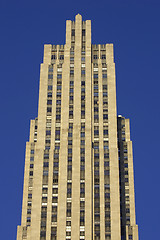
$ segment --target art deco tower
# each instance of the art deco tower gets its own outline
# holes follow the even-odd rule
[[[25,239],[30,240],[77,240],[81,239],[90,240],[126,240],[130,239],[138,240],[138,228],[136,224],[135,217],[134,183],[132,149],[132,144],[130,137],[129,120],[121,116],[117,118],[116,103],[115,68],[112,44],[96,45],[91,45],[91,20],[83,21],[79,13],[74,21],[66,21],[66,45],[44,45],[44,57],[40,72],[40,82],[38,116],[35,120],[31,120],[30,133],[30,138],[26,145],[26,150],[24,182],[21,226],[18,225],[17,240]]]

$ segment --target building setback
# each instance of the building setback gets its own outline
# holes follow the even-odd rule
[[[38,116],[35,120],[31,120],[30,129],[30,138],[26,145],[22,214],[21,223],[17,231],[17,240],[25,239],[30,240],[76,240],[80,239],[91,240],[126,240],[130,239],[138,240],[138,229],[135,218],[134,181],[132,147],[130,136],[129,120],[117,115],[115,76],[115,67],[112,44],[91,45],[91,20],[82,21],[82,17],[78,13],[74,21],[66,20],[66,45],[44,45],[44,56],[40,71],[40,80],[39,97]]]

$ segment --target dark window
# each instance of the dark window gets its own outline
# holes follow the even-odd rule
[[[47,105],[52,105],[52,100],[48,100],[47,103]]]
[[[74,86],[74,81],[70,81],[70,86]]]
[[[68,135],[68,137],[72,137],[72,132],[69,132]]]
[[[49,68],[49,72],[53,72],[53,67],[51,65]]]
[[[108,118],[108,114],[103,114],[103,120],[107,120]]]
[[[31,199],[32,198],[32,194],[28,194],[28,198]]]
[[[105,129],[103,132],[104,135],[108,135],[108,130]]]
[[[34,157],[32,157],[31,156],[30,161],[34,161]]]
[[[33,176],[33,171],[30,171],[29,175],[32,176]]]
[[[85,29],[82,29],[82,36],[85,36]]]
[[[44,154],[44,159],[49,159],[49,154],[47,153]]]
[[[93,56],[94,59],[98,59],[98,56],[96,55]]]
[[[104,173],[104,175],[108,175],[109,177],[109,170],[105,170]]]
[[[46,135],[51,135],[51,130],[47,130],[46,133]]]
[[[48,98],[52,98],[52,93],[50,91],[48,94]]]
[[[101,57],[102,59],[106,59],[106,55],[102,55]]]
[[[34,154],[34,150],[31,150],[31,154]]]
[[[52,55],[51,58],[52,59],[56,59],[56,55]]]
[[[81,70],[81,75],[85,75],[85,70]]]
[[[30,168],[33,168],[34,166],[34,164],[30,164]]]
[[[47,112],[51,112],[50,113],[52,112],[52,108],[51,107],[47,107]]]
[[[72,36],[75,36],[75,29],[72,29]]]
[[[48,79],[53,79],[53,74],[49,74],[48,77]]]
[[[27,217],[27,222],[31,222],[31,217]]]
[[[57,105],[61,105],[61,100],[57,100],[56,103]]]
[[[60,55],[59,59],[62,60],[64,59],[64,55]]]
[[[48,90],[52,90],[52,85],[48,85]]]
[[[104,158],[109,158],[109,153],[104,153]]]
[[[94,78],[97,79],[98,79],[98,74],[94,74]]]
[[[62,74],[57,74],[57,79],[62,79]]]
[[[43,167],[49,167],[49,162],[44,162]]]
[[[70,70],[70,75],[74,75],[74,70]]]
[[[102,76],[103,78],[107,78],[107,74],[103,74]]]
[[[109,167],[109,161],[105,161],[104,163],[104,167]]]
[[[85,137],[85,132],[81,132],[81,137]]]

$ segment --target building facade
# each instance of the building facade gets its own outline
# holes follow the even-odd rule
[[[82,21],[82,17],[78,13],[74,21],[66,20],[66,45],[45,45],[43,63],[41,64],[40,77],[38,116],[35,120],[31,120],[30,129],[30,138],[26,145],[25,167],[21,224],[17,230],[17,240],[66,240],[70,239],[75,240],[81,239],[90,240],[126,240],[130,239],[138,240],[138,228],[135,217],[134,182],[132,148],[130,137],[129,120],[117,115],[115,76],[115,67],[112,44],[98,45],[91,44],[91,20]]]

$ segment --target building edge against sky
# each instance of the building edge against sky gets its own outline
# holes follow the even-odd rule
[[[138,240],[138,229],[135,218],[134,181],[132,145],[130,138],[129,120],[117,115],[115,76],[115,67],[112,44],[91,45],[91,20],[83,21],[79,13],[74,21],[66,20],[66,45],[45,45],[43,62],[41,66],[40,75],[38,118],[31,120],[30,131],[30,138],[26,145],[24,181],[21,225],[17,230],[17,240],[25,239],[30,240],[48,240],[77,239],[96,240],[100,239],[125,240],[131,239]]]

